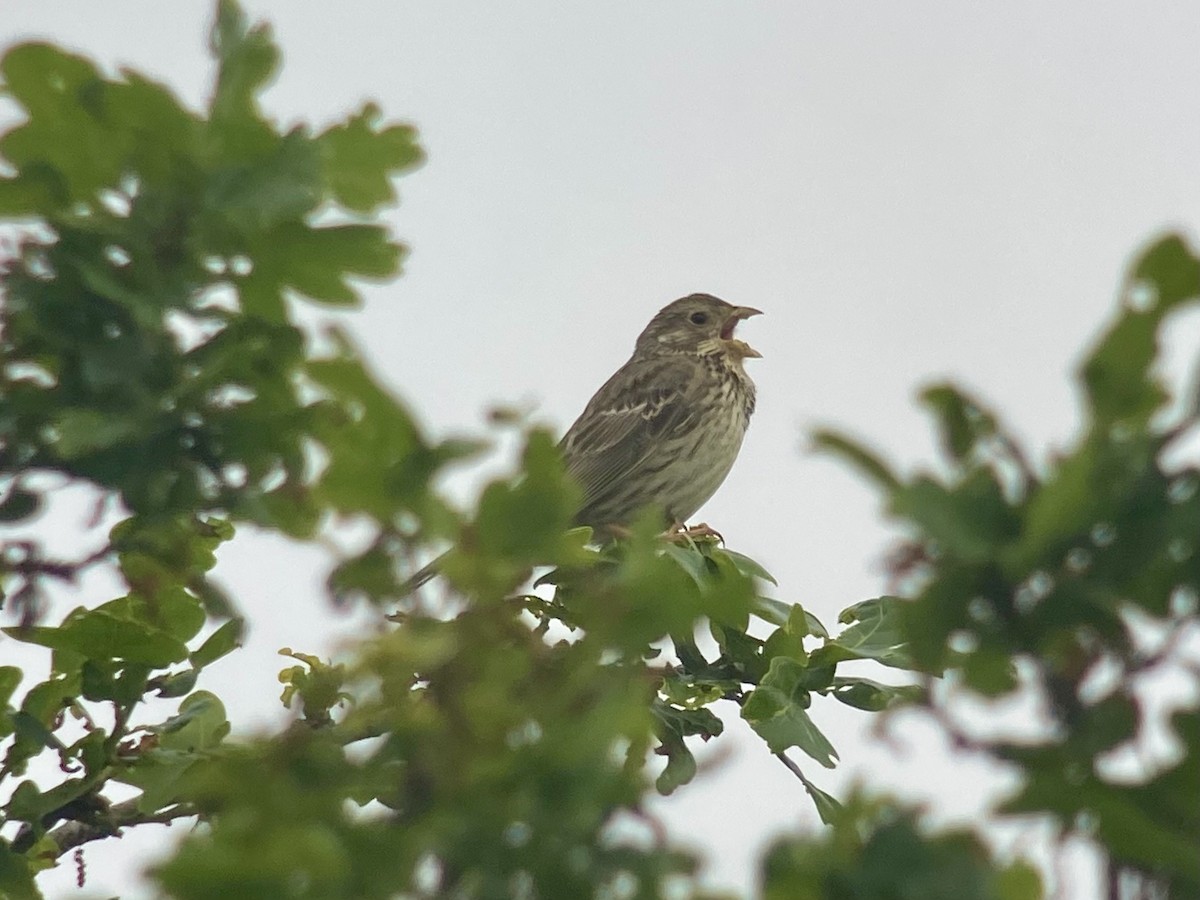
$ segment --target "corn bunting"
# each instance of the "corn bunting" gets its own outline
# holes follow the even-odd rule
[[[733,334],[740,321],[762,313],[755,308],[733,305],[708,294],[697,293],[676,300],[658,312],[638,337],[632,357],[599,389],[559,443],[568,473],[583,488],[583,503],[574,521],[597,528],[620,528],[644,508],[654,504],[665,513],[665,525],[680,527],[710,498],[727,476],[738,454],[756,400],[755,386],[743,368],[744,359],[762,356]],[[437,575],[439,558],[416,573],[401,589],[404,596]]]

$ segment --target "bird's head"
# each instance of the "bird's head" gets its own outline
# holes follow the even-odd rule
[[[760,315],[762,311],[749,307],[735,306],[711,295],[698,293],[676,300],[658,312],[638,338],[637,347],[642,353],[686,353],[705,354],[723,350],[736,359],[762,357],[759,352],[734,336],[734,331],[739,322],[754,315]]]

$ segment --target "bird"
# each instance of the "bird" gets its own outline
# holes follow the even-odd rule
[[[573,524],[616,535],[644,509],[653,505],[664,513],[664,526],[679,531],[724,482],[738,455],[756,403],[756,386],[744,369],[744,360],[762,355],[733,334],[744,319],[763,314],[757,308],[734,305],[707,293],[694,293],[669,303],[653,317],[637,338],[632,356],[595,393],[559,443],[567,474],[582,488],[582,501]],[[401,589],[402,598],[437,576],[441,556],[411,576]]]
[[[739,322],[762,312],[751,307],[735,306],[709,294],[693,294],[674,301],[658,312],[638,337],[632,357],[598,390],[559,443],[567,472],[583,489],[583,500],[574,523],[599,528],[624,525],[645,507],[653,505],[663,510],[666,525],[683,526],[718,489],[735,463],[756,402],[756,387],[743,366],[744,360],[762,355],[733,334]]]

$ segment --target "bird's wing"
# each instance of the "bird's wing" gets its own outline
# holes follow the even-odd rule
[[[697,388],[699,368],[695,361],[681,356],[654,360],[632,360],[619,370],[595,395],[560,443],[568,472],[583,487],[584,497],[579,519],[587,523],[590,511],[601,512],[629,478],[653,462],[655,448],[663,448],[665,434],[686,430],[688,417],[695,414],[697,406],[691,400]]]

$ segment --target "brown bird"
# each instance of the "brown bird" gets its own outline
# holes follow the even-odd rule
[[[755,386],[743,368],[743,360],[762,355],[733,335],[737,323],[761,311],[748,307],[734,306],[709,294],[692,294],[663,307],[639,336],[632,357],[599,389],[560,443],[567,470],[583,488],[584,498],[576,523],[596,527],[625,524],[645,506],[656,505],[663,509],[668,525],[682,525],[711,497],[731,470],[755,405]]]
[[[567,471],[583,488],[583,503],[574,521],[597,528],[625,526],[640,510],[652,505],[662,508],[667,526],[681,526],[714,494],[733,466],[756,402],[755,386],[743,368],[744,360],[762,355],[733,334],[740,321],[762,313],[752,307],[734,306],[711,295],[698,293],[676,300],[658,312],[639,336],[632,356],[597,392],[559,443]],[[440,557],[413,575],[402,587],[403,597],[437,576]]]

